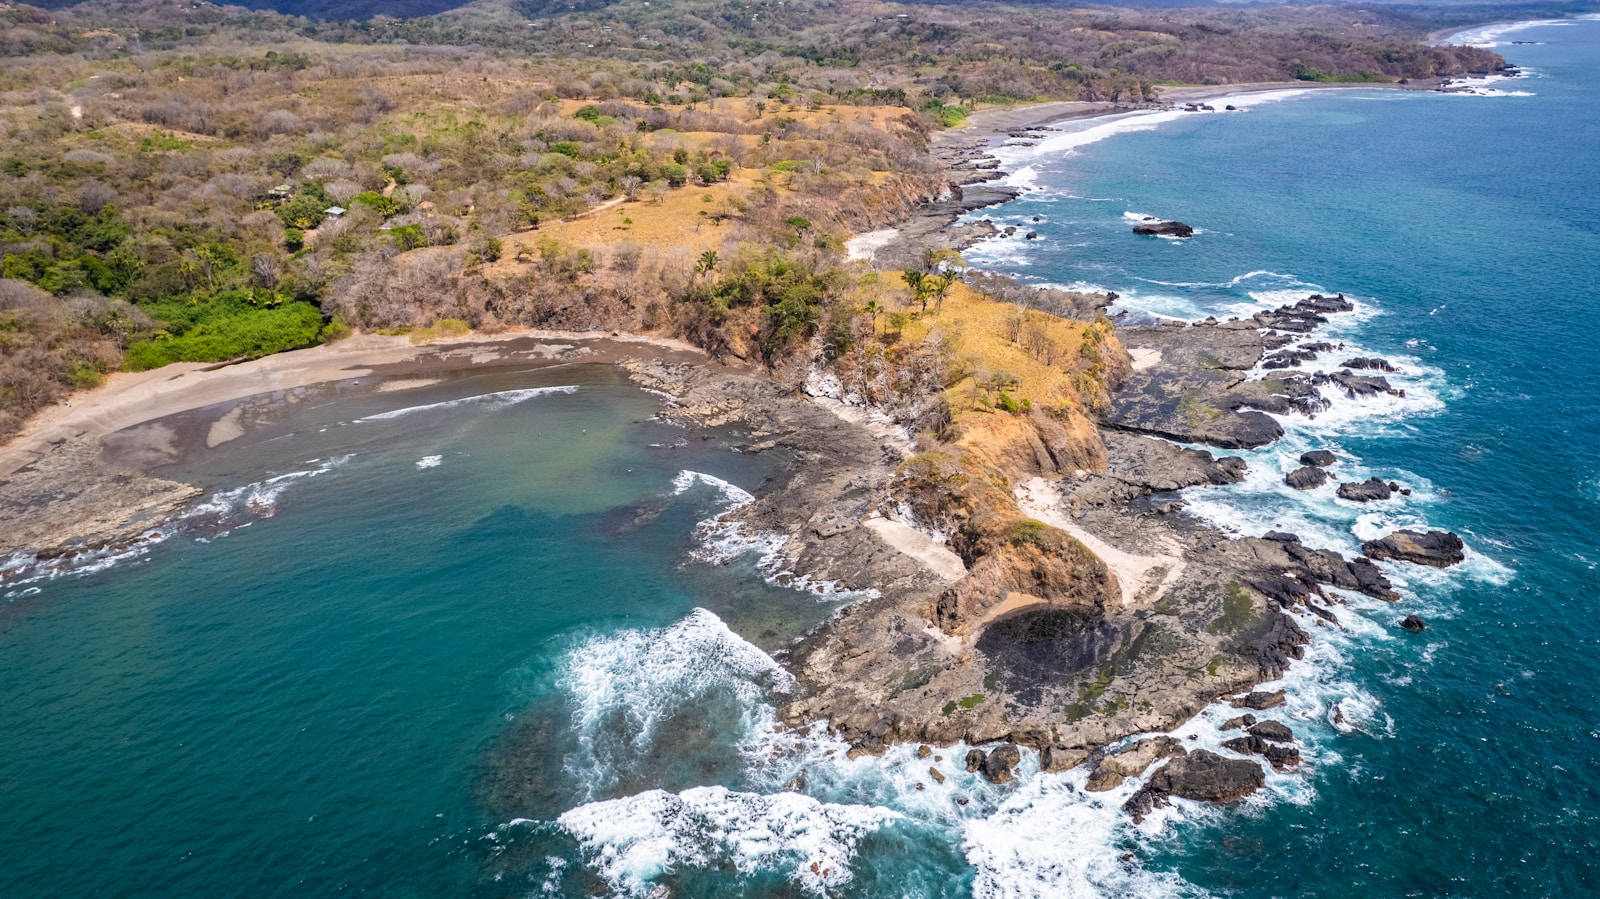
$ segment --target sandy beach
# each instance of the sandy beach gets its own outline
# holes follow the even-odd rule
[[[1154,104],[1117,105],[1090,101],[1060,101],[980,108],[972,112],[962,125],[935,135],[935,141],[963,138],[993,139],[1009,136],[1012,132],[1048,127],[1065,121],[1119,115],[1191,103],[1207,103],[1238,95],[1291,90],[1373,89],[1426,90],[1437,86],[1434,82],[1392,83],[1331,83],[1299,81],[1160,87],[1160,100]]]
[[[682,341],[605,332],[572,332],[512,330],[494,334],[475,334],[418,345],[403,337],[362,334],[341,341],[235,364],[180,363],[145,372],[113,374],[101,388],[79,393],[39,414],[0,450],[0,477],[8,477],[68,441],[97,441],[112,433],[148,421],[262,393],[333,381],[382,375],[390,377],[445,372],[479,365],[536,363],[581,355],[585,361],[606,362],[647,349],[704,358],[700,351]],[[226,424],[216,438],[225,437]]]

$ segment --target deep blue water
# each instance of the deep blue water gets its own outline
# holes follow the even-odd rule
[[[1378,723],[1315,742],[1341,761],[1315,766],[1297,802],[1180,825],[1149,861],[1198,887],[1232,895],[1585,895],[1599,889],[1600,722],[1600,362],[1600,21],[1517,31],[1515,38],[1543,43],[1498,48],[1533,75],[1488,86],[1510,95],[1464,96],[1342,89],[1257,104],[1240,114],[1192,115],[1059,153],[1018,156],[1034,168],[1037,191],[998,212],[1039,232],[1038,242],[1005,241],[979,250],[972,259],[1044,282],[1094,284],[1123,293],[1122,307],[1189,318],[1244,313],[1318,290],[1342,292],[1363,302],[1359,321],[1336,323],[1332,332],[1358,353],[1401,359],[1408,401],[1377,405],[1342,403],[1322,422],[1292,422],[1284,445],[1248,455],[1257,472],[1245,485],[1198,494],[1193,511],[1251,534],[1280,525],[1344,550],[1397,522],[1456,529],[1479,556],[1448,576],[1416,574],[1400,608],[1357,607],[1374,626],[1334,641],[1341,655],[1305,684],[1324,699],[1300,710],[1315,713],[1342,697],[1356,697]],[[1342,473],[1394,477],[1418,487],[1416,495],[1380,511],[1281,488],[1276,480],[1302,450],[1323,445],[1359,461]],[[1202,230],[1189,242],[1134,238],[1125,211],[1181,220]],[[1416,610],[1432,623],[1422,636],[1398,633],[1393,619]]]
[[[0,621],[0,895],[955,896],[1589,895],[1595,892],[1600,753],[1600,537],[1600,310],[1600,22],[1517,33],[1545,43],[1504,49],[1536,73],[1483,97],[1352,89],[1255,102],[1246,113],[1154,117],[1012,154],[1039,190],[987,214],[1028,224],[1042,239],[986,244],[970,261],[1042,281],[1114,288],[1128,311],[1193,318],[1249,312],[1318,290],[1346,292],[1362,309],[1329,325],[1350,352],[1392,358],[1406,399],[1340,404],[1314,421],[1290,420],[1283,444],[1252,453],[1245,484],[1186,494],[1191,512],[1246,534],[1282,527],[1342,551],[1397,524],[1454,528],[1473,550],[1467,564],[1444,573],[1390,566],[1406,595],[1397,607],[1355,597],[1285,679],[1307,763],[1237,809],[1186,807],[1137,829],[1116,809],[1131,789],[1085,795],[1083,772],[1037,777],[995,788],[961,769],[962,747],[939,753],[940,785],[908,747],[850,762],[828,738],[770,732],[786,676],[768,654],[832,611],[838,599],[767,583],[749,556],[722,566],[693,561],[699,523],[758,487],[785,459],[734,452],[739,435],[690,433],[652,419],[661,403],[600,367],[491,371],[392,393],[350,382],[251,402],[248,436],[172,466],[216,491],[218,514],[193,521],[148,553],[94,573],[5,588]],[[1335,448],[1343,480],[1378,474],[1412,486],[1413,496],[1373,509],[1281,488],[1281,472],[1308,447]],[[1133,238],[1126,212],[1181,218],[1201,229],[1188,243]],[[168,424],[190,442],[229,410],[221,406]],[[1221,739],[1211,717],[1179,730],[1207,746]],[[1410,612],[1431,623],[1419,636],[1394,625]],[[576,392],[507,393],[570,385]]]

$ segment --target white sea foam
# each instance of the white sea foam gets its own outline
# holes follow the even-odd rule
[[[239,487],[216,492],[157,526],[151,528],[127,542],[111,548],[95,549],[45,560],[26,552],[15,552],[0,563],[0,585],[13,586],[67,574],[84,575],[95,573],[127,560],[142,557],[153,547],[177,535],[188,535],[204,541],[224,536],[237,528],[245,527],[257,520],[275,515],[280,496],[296,482],[324,474],[346,463],[354,455],[343,455],[308,462],[315,467],[277,475]]]
[[[1536,27],[1571,27],[1577,21],[1587,20],[1592,21],[1600,19],[1600,15],[1591,14],[1574,17],[1568,20],[1545,19],[1478,26],[1449,34],[1438,41],[1442,43],[1491,48],[1501,47],[1506,44],[1501,39],[1511,34]]]
[[[754,496],[747,491],[723,479],[703,473],[683,469],[673,478],[674,495],[680,495],[687,491],[697,483],[711,487],[719,492],[723,500],[732,507],[738,507],[754,501]]]
[[[757,556],[756,567],[769,582],[826,599],[863,599],[880,595],[876,589],[848,590],[835,581],[821,579],[794,570],[794,559],[788,551],[788,538],[780,534],[753,530],[742,522],[729,519],[729,513],[754,501],[752,494],[722,479],[699,472],[683,470],[673,479],[674,495],[681,495],[699,483],[717,490],[727,508],[722,512],[697,524],[697,545],[689,555],[697,561],[722,566],[752,554]]]
[[[429,455],[419,459],[416,463],[416,467],[420,470],[436,467],[442,463],[442,455]]]
[[[732,868],[744,874],[778,869],[812,894],[848,883],[856,844],[863,835],[902,816],[883,807],[832,803],[774,788],[769,794],[735,791],[719,786],[692,788],[676,794],[657,789],[626,798],[588,802],[559,816],[558,824],[578,839],[592,868],[623,896],[650,895],[653,879],[674,868]],[[716,615],[698,608],[682,620],[665,628],[614,634],[590,639],[566,655],[559,685],[570,697],[579,749],[566,762],[593,798],[615,784],[618,765],[654,757],[659,726],[682,710],[701,707],[716,694],[731,697],[742,715],[737,732],[729,735],[750,759],[763,757],[775,732],[775,712],[767,697],[794,690],[794,680],[769,656],[731,632]]]
[[[392,419],[421,412],[451,408],[467,405],[480,406],[490,410],[505,408],[536,397],[560,393],[575,394],[579,388],[574,385],[500,391],[435,403],[408,407],[359,418],[356,422],[366,422]]]
[[[737,636],[713,613],[697,608],[683,619],[665,628],[627,631],[588,640],[564,657],[559,684],[572,702],[572,724],[580,749],[567,759],[566,767],[593,797],[615,785],[620,768],[648,756],[662,724],[686,708],[702,703],[721,690],[734,699],[742,713],[737,739],[747,740],[772,726],[775,712],[766,701],[767,694],[793,691],[794,680],[765,653]]]
[[[595,870],[616,890],[627,896],[651,896],[651,880],[676,867],[731,867],[747,876],[761,870],[784,870],[791,881],[814,895],[824,895],[851,880],[850,867],[859,839],[902,816],[878,807],[825,803],[797,793],[766,795],[736,792],[715,786],[694,788],[675,794],[657,790],[631,797],[586,805],[564,813],[557,821],[582,844]]]
[[[1533,92],[1522,90],[1504,90],[1492,86],[1508,81],[1520,79],[1523,75],[1489,75],[1478,77],[1452,80],[1444,93],[1449,96],[1527,97],[1536,96]]]

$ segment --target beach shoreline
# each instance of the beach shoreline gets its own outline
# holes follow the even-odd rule
[[[709,362],[704,353],[681,340],[615,333],[514,329],[496,333],[476,333],[414,345],[404,336],[361,334],[340,341],[236,363],[182,363],[144,372],[114,374],[98,389],[80,392],[41,412],[0,449],[0,576],[10,577],[41,562],[70,567],[72,557],[101,554],[149,542],[151,535],[201,497],[201,487],[153,475],[137,458],[110,453],[105,438],[152,422],[261,395],[338,382],[376,379],[379,393],[425,386],[446,375],[492,367],[538,368],[573,363],[617,364],[638,357],[697,364]],[[205,443],[210,448],[243,436],[236,417],[225,414],[211,424]]]

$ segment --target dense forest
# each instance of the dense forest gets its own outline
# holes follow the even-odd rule
[[[259,356],[368,330],[530,326],[651,330],[686,337],[713,351],[779,366],[798,348],[822,340],[830,357],[863,366],[862,342],[888,354],[921,352],[893,344],[907,322],[880,318],[894,303],[940,301],[960,275],[949,260],[929,258],[921,281],[880,279],[842,264],[847,235],[888,223],[944,187],[925,151],[929,132],[959,122],[974,105],[1062,98],[1136,104],[1154,101],[1162,84],[1304,79],[1382,81],[1488,71],[1502,62],[1488,51],[1421,45],[1399,20],[1329,9],[1090,10],[977,4],[916,6],[833,0],[723,4],[700,0],[587,4],[488,3],[416,20],[323,21],[199,2],[89,3],[54,12],[18,5],[0,6],[0,435],[14,431],[32,411],[115,370]]]

